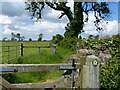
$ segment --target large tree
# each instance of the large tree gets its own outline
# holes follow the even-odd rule
[[[21,38],[20,33],[17,33],[16,35],[16,39],[17,37],[19,42]]]
[[[43,34],[41,33],[37,36],[39,36],[38,41],[42,41]]]
[[[12,31],[11,36],[11,41],[15,41],[15,35]]]
[[[97,31],[104,29],[100,27],[99,28],[99,24],[106,18],[106,16],[107,18],[110,13],[110,9],[109,11],[108,4],[105,2],[75,2],[74,0],[74,12],[71,11],[71,7],[69,6],[67,6],[67,0],[62,0],[62,2],[60,2],[61,0],[33,0],[32,1],[28,0],[30,1],[26,2],[26,10],[29,10],[29,13],[30,11],[33,19],[34,17],[38,19],[38,20],[41,19],[42,10],[44,9],[45,5],[46,5],[53,9],[58,11],[62,11],[62,12],[59,18],[61,18],[65,15],[66,15],[69,21],[69,22],[65,28],[66,32],[64,34],[65,37],[78,37],[78,35],[82,33],[83,32],[84,32],[83,28],[84,24],[84,22],[87,22],[90,17],[89,18],[89,13],[92,12],[93,12],[96,19],[94,22],[96,27],[97,27]],[[84,15],[85,13],[87,17],[84,20]]]

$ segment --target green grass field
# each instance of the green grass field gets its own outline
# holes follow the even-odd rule
[[[40,53],[38,53],[38,48],[25,48],[23,53],[25,54],[21,57],[18,57],[15,59],[10,63],[17,64],[50,64],[61,63],[65,63],[65,59],[70,55],[74,53],[76,53],[69,50],[66,50],[60,47],[55,48],[57,49],[57,51],[55,55],[52,50],[50,49],[52,48],[42,48],[40,49]],[[30,83],[45,82],[47,80],[54,80],[60,77],[63,73],[63,71],[46,71],[42,72],[32,72],[22,73],[18,73],[6,74],[2,76],[11,83]],[[3,47],[5,45],[21,45],[19,44],[23,43],[23,45],[28,46],[49,46],[49,42],[2,42]],[[6,50],[6,48],[2,48],[2,50]]]

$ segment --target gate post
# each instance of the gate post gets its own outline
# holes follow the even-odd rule
[[[8,64],[10,61],[9,62],[10,59],[10,46],[8,46]]]
[[[23,44],[21,44],[20,47],[20,56],[23,56]]]
[[[53,45],[53,52],[56,53],[56,45]]]
[[[80,73],[80,88],[100,88],[100,66],[99,68],[100,64],[100,59],[94,55],[90,55],[86,57],[86,62],[84,66],[83,64],[83,66]]]
[[[56,52],[56,45],[52,45],[50,42],[50,47],[55,54]]]

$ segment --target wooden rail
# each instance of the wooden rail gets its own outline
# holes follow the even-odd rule
[[[15,90],[18,90],[15,85],[10,84],[10,83],[0,76],[0,81],[1,79],[0,86],[2,86],[3,89],[1,90],[11,90],[9,89],[13,90],[11,89],[16,88]]]
[[[63,66],[71,66],[71,64],[0,64],[0,68],[5,68],[6,67],[11,68],[15,68],[19,71],[16,72],[32,72],[45,71],[50,71],[59,70],[60,68],[58,67]],[[78,62],[78,64],[76,64],[76,68],[79,69],[81,68],[81,66]],[[7,71],[7,73],[8,73],[8,72]]]
[[[17,47],[21,45],[7,45],[5,46],[0,46],[1,47]]]
[[[23,46],[23,48],[50,48],[50,46]]]
[[[20,89],[24,88],[22,89],[27,88],[29,88],[27,89],[32,88],[32,89],[39,88],[57,88],[64,87],[68,88],[72,85],[69,83],[64,83],[60,82],[58,83],[34,83],[20,84],[11,84],[13,85],[17,87],[18,88],[22,88]]]

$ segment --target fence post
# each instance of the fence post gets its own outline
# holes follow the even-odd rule
[[[20,47],[20,56],[23,56],[23,44],[21,44]]]
[[[77,42],[76,49],[76,53],[80,48],[79,42]]]
[[[56,45],[53,45],[53,52],[56,53]]]
[[[16,47],[16,59],[17,57],[17,45]]]
[[[8,46],[8,62],[9,64],[10,52],[10,46]]]
[[[52,45],[50,42],[50,47],[55,54],[56,52],[56,45]]]
[[[100,88],[100,67],[99,69],[100,63],[100,59],[94,55],[91,55],[86,57],[86,62],[84,66],[83,64],[83,66],[80,73],[80,88]]]

